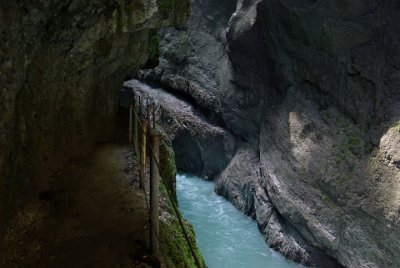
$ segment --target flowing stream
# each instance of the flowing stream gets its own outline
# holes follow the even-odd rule
[[[256,222],[239,211],[230,203],[213,192],[214,182],[205,181],[195,176],[187,174],[177,174],[177,192],[179,207],[183,215],[194,227],[197,237],[197,241],[206,263],[209,268],[275,268],[304,267],[286,259],[281,255],[268,247],[261,234],[258,230]]]

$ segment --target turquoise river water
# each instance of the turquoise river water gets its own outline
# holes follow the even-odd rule
[[[290,268],[295,267],[297,268],[304,267],[286,259],[280,254],[268,247],[261,234],[258,230],[256,222],[239,211],[230,203],[213,192],[214,182],[205,181],[195,176],[186,174],[177,174],[177,192],[179,207],[183,215],[194,227],[197,237],[197,241],[206,263],[209,268]]]

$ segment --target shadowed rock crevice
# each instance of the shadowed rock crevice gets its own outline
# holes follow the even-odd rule
[[[202,160],[200,149],[195,140],[186,133],[182,135],[175,137],[172,143],[173,148],[175,153],[176,161],[177,168],[182,171],[186,172],[190,172],[196,174],[201,174],[204,168],[204,164]]]

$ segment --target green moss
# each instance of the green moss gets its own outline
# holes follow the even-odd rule
[[[395,123],[392,127],[399,132],[400,132],[400,121],[399,121]]]
[[[176,190],[176,173],[175,156],[170,139],[162,129],[158,129],[160,136],[160,174],[162,178],[162,181],[160,185],[160,191],[162,198],[162,204],[163,216],[160,222],[161,250],[166,258],[169,267],[187,268],[192,267],[197,267],[191,251],[179,223],[178,216],[182,219],[180,212],[178,211],[179,215],[177,216],[173,208],[174,203],[177,207]],[[197,246],[195,233],[192,226],[188,222],[183,221],[185,230],[189,237],[189,240],[194,250],[197,259],[200,260],[202,266],[201,268],[206,267],[201,254]],[[172,200],[168,199],[171,195]]]
[[[350,127],[346,129],[346,133],[345,134],[347,138],[343,144],[347,150],[351,152],[354,156],[361,157],[364,152],[364,142],[361,137],[361,133],[355,128]]]
[[[172,143],[164,131],[159,130],[160,134],[160,174],[162,177],[167,188],[173,195],[175,204],[177,204],[176,195],[176,175],[177,171],[175,163],[175,154],[172,147]]]
[[[357,169],[360,160],[365,159],[373,149],[373,145],[369,142],[369,138],[368,134],[370,127],[366,125],[356,124],[342,116],[341,114],[334,110],[325,110],[321,112],[321,117],[332,130],[333,138],[336,142],[332,146],[332,159],[328,162],[335,167],[334,168],[337,172],[331,176],[338,178],[337,174],[344,173],[349,174],[353,172]]]
[[[168,196],[167,191],[164,185],[160,185],[161,194],[165,203],[163,204],[164,210],[169,215],[160,221],[161,250],[167,258],[166,261],[170,267],[177,267],[182,268],[191,267],[196,268],[196,264],[182,230],[177,217],[173,209],[171,201],[166,197]],[[206,267],[199,249],[198,248],[196,242],[196,237],[192,226],[187,222],[183,220],[185,230],[189,237],[189,240],[194,250],[197,259],[201,261],[202,267]],[[182,217],[179,212],[179,217]]]
[[[149,53],[148,59],[151,61],[158,61],[159,55],[159,40],[157,32],[156,32],[151,35],[148,48],[148,55]]]
[[[341,143],[339,145],[339,151],[346,156],[359,159],[363,157],[369,149],[368,144],[364,139],[363,136],[365,132],[361,130],[361,129],[358,125],[347,122],[337,119],[337,127],[339,131],[343,138]]]
[[[336,203],[328,196],[326,195],[322,195],[321,199],[323,203],[329,207],[334,208],[338,207]]]

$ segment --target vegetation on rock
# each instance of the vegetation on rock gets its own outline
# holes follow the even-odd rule
[[[157,66],[159,61],[159,41],[157,31],[150,36],[150,39],[148,49],[148,61],[146,65],[153,65],[149,67],[152,67]]]
[[[162,212],[160,224],[161,246],[161,250],[165,255],[166,259],[165,261],[170,265],[176,267],[197,267],[193,256],[179,223],[178,217],[182,219],[182,216],[178,210],[178,215],[176,215],[173,206],[177,206],[175,182],[176,176],[175,156],[170,139],[167,136],[164,131],[159,130],[161,134],[160,153],[160,174],[162,178],[160,186]],[[206,267],[200,252],[196,244],[196,240],[195,233],[192,226],[188,222],[183,220],[184,227],[189,237],[189,241],[193,248],[197,258],[202,263],[202,267]]]

